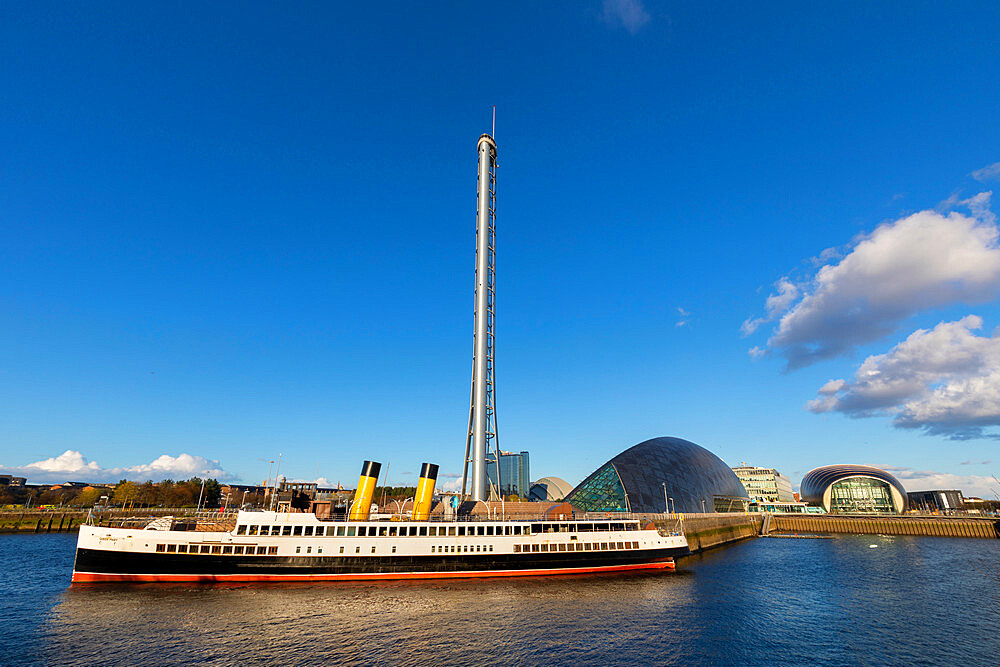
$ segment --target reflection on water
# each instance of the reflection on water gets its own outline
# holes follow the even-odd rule
[[[49,626],[50,649],[63,658],[84,661],[98,660],[110,651],[140,661],[205,659],[209,660],[301,662],[324,661],[418,663],[461,662],[543,663],[555,654],[565,661],[601,661],[618,652],[635,652],[630,644],[656,644],[660,660],[670,660],[676,651],[672,649],[690,638],[682,620],[690,600],[690,576],[669,575],[477,580],[274,586],[72,588],[63,595]],[[664,623],[651,626],[642,620],[660,616]]]
[[[676,573],[481,580],[278,585],[165,586],[159,585],[66,587],[72,560],[71,536],[25,536],[0,539],[0,557],[19,564],[0,585],[0,594],[30,587],[37,595],[0,610],[0,617],[24,639],[3,648],[11,662],[64,663],[257,663],[520,664],[557,663],[764,664],[787,663],[831,664],[910,663],[996,664],[1000,649],[996,628],[1000,617],[999,541],[862,536],[820,540],[756,539],[687,560]]]

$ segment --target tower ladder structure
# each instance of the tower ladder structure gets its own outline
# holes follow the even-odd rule
[[[469,421],[462,480],[462,497],[476,501],[489,500],[492,495],[487,473],[488,458],[492,453],[496,466],[497,476],[495,493],[500,496],[500,459],[496,407],[495,358],[496,228],[496,186],[497,148],[492,136],[484,133],[478,141],[477,233],[474,349]],[[471,486],[466,494],[470,464],[472,464]]]

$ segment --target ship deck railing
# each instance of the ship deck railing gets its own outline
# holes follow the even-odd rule
[[[174,524],[183,523],[195,525],[200,524],[235,524],[239,509],[230,509],[198,510],[194,508],[157,508],[147,513],[140,509],[102,508],[97,510],[91,510],[85,521],[86,525],[124,528],[143,529],[155,522],[169,520]]]
[[[414,520],[409,512],[372,514],[364,519],[351,519],[341,514],[319,519],[324,524],[388,522],[427,523],[433,524],[444,523],[514,522],[519,523],[618,522],[640,520],[651,520],[663,535],[683,535],[683,520],[680,515],[672,513],[668,514],[639,513],[608,511],[604,512],[578,512],[567,514],[554,514],[541,512],[536,514],[498,512],[470,515],[453,513],[432,515],[426,519]],[[155,513],[145,513],[131,509],[104,509],[97,512],[91,511],[86,520],[85,524],[121,528],[144,529],[157,523],[169,524],[169,529],[180,530],[206,531],[215,528],[227,532],[235,527],[239,509],[209,510],[196,510],[192,508],[177,508],[169,512],[157,507]],[[302,514],[301,512],[281,513],[276,514]]]

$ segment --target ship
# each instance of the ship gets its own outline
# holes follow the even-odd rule
[[[106,525],[91,523],[80,526],[72,583],[120,582],[125,583],[165,582],[190,583],[337,581],[529,576],[675,569],[675,557],[689,552],[679,517],[670,530],[658,529],[649,518],[620,513],[553,514],[537,519],[501,519],[471,516],[448,518],[430,515],[438,466],[424,463],[411,512],[375,517],[368,513],[380,466],[377,462],[364,462],[357,495],[347,516],[320,518],[317,512],[271,511],[239,511],[230,516],[172,517],[115,520]]]
[[[491,499],[502,498],[499,465],[491,482],[486,467],[491,453],[498,461],[494,369],[494,349],[496,146],[492,134],[482,134],[478,141],[477,244],[474,350],[470,412],[459,507],[446,512],[446,503],[434,499],[438,465],[424,462],[409,513],[374,514],[372,500],[381,469],[379,462],[365,460],[352,502],[344,513],[320,511],[320,503],[312,503],[307,511],[294,511],[291,506],[217,514],[106,519],[92,515],[80,528],[72,577],[73,584],[109,582],[188,582],[193,583],[333,581],[527,576],[673,570],[676,557],[689,552],[680,517],[665,516],[655,523],[651,517],[620,513],[578,514],[570,505],[540,506],[536,516],[509,517],[502,502],[489,504]]]

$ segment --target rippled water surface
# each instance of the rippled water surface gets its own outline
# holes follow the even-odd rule
[[[7,664],[177,664],[181,663],[254,664],[382,663],[387,664],[806,664],[1000,664],[1000,541],[933,538],[846,536],[823,540],[755,539],[686,560],[674,574],[407,582],[288,585],[169,586],[157,585],[68,587],[75,535],[0,536],[0,654]]]

